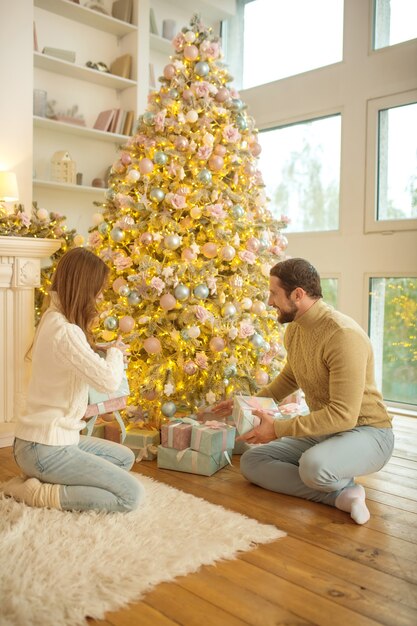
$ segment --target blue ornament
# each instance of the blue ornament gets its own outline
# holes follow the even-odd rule
[[[237,126],[239,130],[243,131],[247,129],[248,128],[248,124],[246,119],[244,117],[238,116],[236,120],[236,126]]]
[[[210,171],[206,169],[202,169],[197,176],[198,181],[203,184],[208,184],[210,183],[212,179],[212,175]]]
[[[149,111],[146,111],[143,115],[143,123],[148,126],[150,126],[154,124],[154,120],[155,116],[153,112]]]
[[[164,198],[165,194],[163,190],[159,188],[152,188],[149,193],[149,197],[155,202],[157,203],[161,202]]]
[[[116,242],[122,242],[125,237],[125,232],[121,229],[117,227],[114,227],[110,232],[110,237]]]
[[[98,230],[102,235],[106,235],[110,229],[110,227],[108,223],[107,222],[103,222],[99,224],[98,229]]]
[[[243,103],[242,100],[238,99],[232,99],[231,104],[231,108],[236,111],[240,111],[243,107]]]
[[[208,287],[204,284],[200,284],[195,287],[193,292],[195,297],[200,299],[204,299],[208,297],[209,293],[209,291]]]
[[[105,328],[108,330],[114,330],[117,328],[118,324],[118,320],[116,317],[112,316],[105,318],[104,323]]]
[[[181,332],[181,337],[186,341],[190,338],[187,329],[183,329]]]
[[[264,342],[264,340],[262,336],[256,333],[251,337],[251,341],[254,346],[258,348],[262,347]]]
[[[175,99],[178,98],[179,93],[177,89],[173,88],[168,91],[168,95],[171,99]]]
[[[132,290],[128,296],[128,301],[130,305],[137,305],[140,301],[141,299],[139,294],[136,290]]]
[[[175,287],[174,291],[174,295],[176,299],[182,301],[182,300],[186,300],[189,296],[190,294],[190,290],[187,286],[183,284],[180,284]]]
[[[162,151],[156,151],[153,158],[154,162],[159,165],[164,165],[166,164],[168,160],[168,156]]]
[[[243,216],[244,215],[244,211],[243,207],[239,205],[235,205],[232,210],[232,213],[235,218],[239,218]]]
[[[161,407],[161,412],[167,417],[172,417],[175,413],[177,408],[175,404],[176,403],[169,401],[171,402],[165,402]]]
[[[230,364],[225,367],[224,372],[225,376],[230,377],[232,377],[236,375],[237,373],[237,368],[235,364]]]
[[[201,77],[207,76],[210,70],[209,64],[208,63],[203,61],[200,61],[196,63],[194,70],[197,75]]]
[[[109,200],[113,200],[114,199],[116,195],[115,191],[111,188],[108,188],[105,193],[105,197]]]

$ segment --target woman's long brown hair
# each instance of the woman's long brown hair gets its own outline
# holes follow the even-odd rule
[[[84,248],[79,247],[66,252],[59,261],[52,280],[51,290],[57,292],[62,312],[70,323],[78,325],[84,332],[90,345],[95,349],[95,344],[92,331],[93,322],[97,315],[97,306],[96,301],[97,297],[105,285],[109,274],[109,267],[96,255]]]

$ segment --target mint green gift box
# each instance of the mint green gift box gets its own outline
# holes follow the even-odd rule
[[[158,446],[157,463],[158,468],[203,475],[210,476],[228,464],[232,454],[231,450],[210,455],[206,455],[189,448],[179,451],[173,448],[168,448],[161,445]]]
[[[191,440],[191,449],[207,455],[213,455],[224,451],[233,449],[235,442],[236,428],[232,425],[214,420],[210,420],[200,425],[195,425],[192,427]]]

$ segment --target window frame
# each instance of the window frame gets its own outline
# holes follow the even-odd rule
[[[404,231],[417,230],[417,218],[404,219],[400,220],[382,220],[377,218],[378,208],[378,180],[379,174],[378,170],[379,158],[379,111],[385,110],[411,104],[417,103],[417,89],[389,95],[373,99],[367,100],[366,169],[365,210],[364,215],[365,219],[364,228],[364,233],[390,233],[398,231]]]

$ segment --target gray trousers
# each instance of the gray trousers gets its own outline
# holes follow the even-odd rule
[[[251,482],[269,490],[334,506],[336,498],[343,489],[354,485],[354,477],[377,472],[387,463],[392,454],[394,443],[394,436],[391,428],[380,429],[362,425],[351,430],[327,436],[298,438],[284,437],[270,443],[254,446],[242,455],[240,464],[241,472]]]

